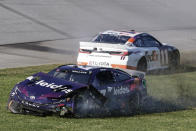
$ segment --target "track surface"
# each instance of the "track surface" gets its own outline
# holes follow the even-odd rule
[[[7,68],[24,66],[45,64],[58,63],[73,63],[76,61],[78,46],[78,42],[82,40],[88,40],[97,33],[108,29],[123,30],[135,29],[136,30],[151,33],[162,42],[169,43],[179,48],[183,52],[188,52],[196,50],[196,4],[196,0],[163,0],[86,0],[8,0],[0,0],[0,68]]]

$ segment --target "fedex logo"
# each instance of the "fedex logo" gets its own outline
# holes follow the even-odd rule
[[[72,89],[67,89],[67,87],[63,87],[63,85],[55,85],[54,83],[50,83],[50,84],[44,81],[45,80],[41,80],[37,82],[34,84],[39,85],[43,87],[48,87],[52,89],[54,89],[54,91],[57,91],[58,90],[62,92],[69,93],[73,91]]]
[[[50,83],[50,84],[44,81],[45,80],[41,80],[37,82],[34,84],[39,85],[43,87],[48,87],[52,89],[54,89],[62,87],[64,85],[55,85],[54,83]]]

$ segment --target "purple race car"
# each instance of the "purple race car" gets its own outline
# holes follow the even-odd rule
[[[10,94],[8,102],[8,108],[11,112],[15,113],[34,114],[46,115],[53,114],[57,114],[61,116],[65,116],[70,115],[77,117],[89,117],[96,114],[106,114],[114,112],[132,112],[139,108],[141,104],[143,99],[147,94],[146,82],[144,78],[140,76],[140,77],[131,75],[123,71],[118,69],[97,67],[84,66],[70,65],[64,65],[58,67],[54,69],[48,73],[44,73],[40,72],[31,76],[27,78],[23,81],[15,85]]]

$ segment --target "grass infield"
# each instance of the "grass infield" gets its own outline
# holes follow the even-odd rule
[[[196,70],[194,67],[190,67],[184,66],[176,73],[169,74],[151,75],[146,76],[148,88],[148,93],[149,97],[141,112],[140,112],[133,116],[119,117],[95,118],[86,118],[82,119],[68,118],[61,118],[57,116],[49,116],[45,117],[26,115],[21,115],[9,113],[6,109],[7,101],[10,91],[16,83],[22,81],[28,76],[41,71],[46,72],[52,69],[58,65],[42,65],[44,66],[26,67],[22,68],[6,69],[0,69],[0,74],[0,131],[11,130],[19,131],[23,130],[59,130],[74,131],[78,130],[82,131],[103,130],[118,130],[122,131],[127,130],[149,131],[156,130],[156,131],[161,130],[184,130],[195,131],[196,127],[196,109],[195,111],[196,103]]]

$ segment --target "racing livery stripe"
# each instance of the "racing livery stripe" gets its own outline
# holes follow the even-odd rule
[[[127,69],[136,70],[137,68],[132,66],[124,65],[112,64],[110,65],[114,68],[118,68]]]
[[[136,70],[137,68],[133,66],[123,65],[115,64],[111,64],[112,68],[118,68],[127,69]],[[78,65],[88,65],[88,62],[78,62]]]
[[[88,65],[88,62],[77,62],[78,65]]]
[[[132,36],[128,41],[129,42],[133,43],[135,40]]]

